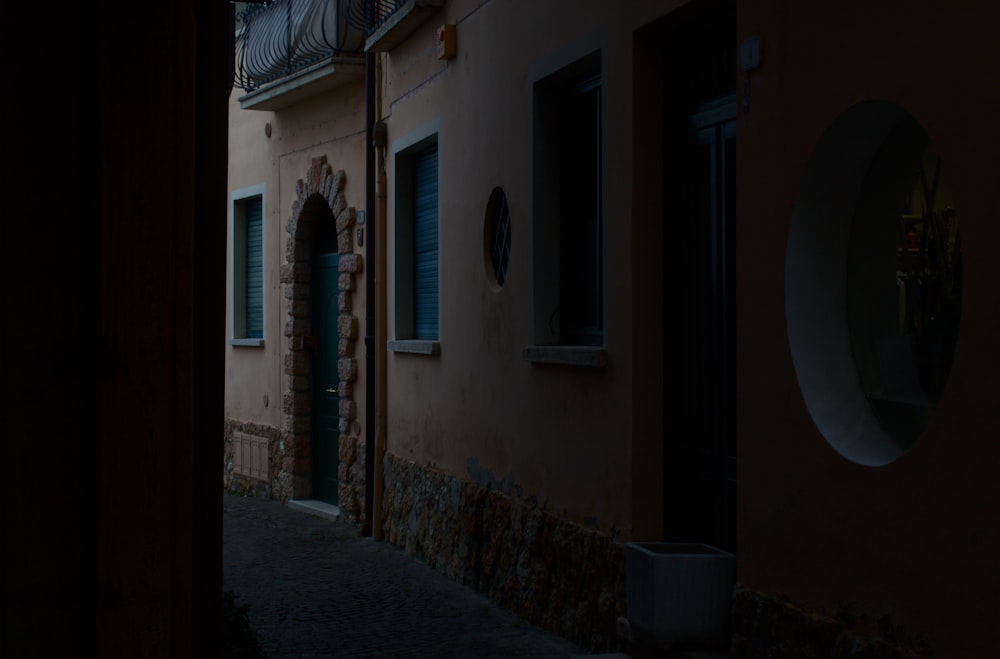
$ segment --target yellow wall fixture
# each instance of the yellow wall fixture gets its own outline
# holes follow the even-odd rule
[[[436,32],[438,48],[438,59],[446,60],[453,58],[456,54],[456,24],[444,24],[439,27]]]

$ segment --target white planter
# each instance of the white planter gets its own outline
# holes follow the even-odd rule
[[[695,543],[633,542],[626,545],[626,577],[627,619],[637,635],[660,647],[668,647],[679,644],[710,648],[728,647],[731,609],[731,595],[735,577],[735,555],[708,545]]]

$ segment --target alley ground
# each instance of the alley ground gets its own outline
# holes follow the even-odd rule
[[[248,617],[270,659],[339,657],[364,658],[463,658],[567,658],[589,654],[580,647],[530,624],[481,595],[453,581],[387,543],[359,537],[353,526],[291,509],[277,501],[226,494],[224,498],[224,528],[223,547],[224,589],[235,591],[237,604],[249,606]]]

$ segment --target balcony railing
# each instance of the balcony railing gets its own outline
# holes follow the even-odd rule
[[[269,4],[248,4],[239,17],[236,39],[236,59],[235,84],[249,93],[270,83],[335,57],[363,55],[366,32],[356,18],[366,16],[369,0],[274,0]]]
[[[351,21],[354,26],[363,30],[366,37],[365,50],[370,51],[388,50],[407,38],[415,29],[444,4],[444,0],[356,0],[351,9]]]
[[[399,10],[406,4],[406,0],[369,0],[366,2],[362,2],[364,9],[364,28],[367,36],[377,31],[384,24]]]

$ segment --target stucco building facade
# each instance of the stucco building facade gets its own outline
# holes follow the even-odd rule
[[[1000,96],[979,64],[998,11],[986,2],[933,11],[896,3],[668,2],[448,0],[369,9],[352,50],[330,65],[351,79],[269,110],[266,90],[235,90],[230,105],[230,273],[239,273],[244,199],[262,198],[262,338],[244,336],[236,300],[247,299],[236,274],[230,278],[227,362],[226,486],[292,500],[318,497],[323,449],[316,446],[323,390],[337,393],[337,505],[364,528],[531,619],[594,649],[616,647],[616,619],[628,618],[625,549],[628,542],[701,542],[735,554],[731,625],[733,654],[753,657],[910,650],[936,656],[983,656],[1000,583],[990,560],[1000,538],[988,470],[997,462],[993,332],[999,319],[991,297],[989,200],[1000,133],[991,124]],[[336,254],[336,314],[318,317],[319,254]],[[317,376],[335,345],[335,385]],[[264,462],[234,455],[263,445]],[[916,344],[903,358],[890,348]]]
[[[225,481],[229,491],[247,491],[284,500],[316,500],[339,506],[342,513],[361,523],[364,517],[364,446],[357,458],[365,406],[365,372],[358,365],[364,315],[363,259],[356,208],[365,204],[365,120],[364,63],[358,50],[360,33],[351,29],[320,44],[317,37],[325,23],[346,25],[346,14],[328,3],[285,3],[268,7],[248,5],[241,10],[237,25],[237,85],[230,98],[229,234],[226,375]],[[298,30],[291,50],[282,47],[287,24]],[[283,58],[289,54],[302,60],[289,69]],[[317,60],[327,49],[340,49],[332,56]]]

